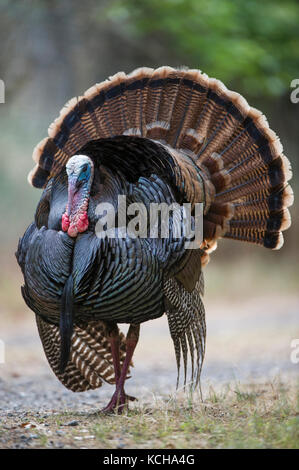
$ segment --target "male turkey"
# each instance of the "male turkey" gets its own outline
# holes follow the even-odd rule
[[[21,290],[27,305],[35,312],[38,329],[49,364],[61,382],[72,391],[83,391],[100,387],[103,381],[116,384],[116,390],[105,411],[122,411],[130,398],[125,394],[124,385],[138,339],[140,323],[167,314],[179,372],[182,352],[186,380],[188,350],[191,357],[191,381],[198,384],[205,347],[205,316],[202,302],[203,288],[202,269],[220,237],[252,242],[272,249],[279,249],[283,243],[282,231],[290,226],[289,207],[294,199],[288,182],[291,176],[290,163],[282,153],[282,146],[261,112],[249,106],[243,97],[227,89],[221,82],[198,71],[163,67],[156,70],[141,68],[128,75],[120,73],[86,91],[83,96],[69,101],[49,129],[49,136],[36,147],[33,155],[36,165],[29,176],[29,182],[35,187],[44,189],[35,214],[35,220],[28,228],[19,243],[17,258],[23,272],[25,283]],[[149,212],[150,203],[190,203],[193,209],[196,203],[203,203],[203,239],[198,249],[187,250],[185,237],[174,237],[174,219],[170,220],[170,234],[168,239],[133,237],[122,233],[114,238],[97,236],[95,228],[99,218],[97,204],[110,202],[117,212],[118,195],[127,196],[130,203],[142,202]],[[118,323],[130,323],[126,340],[118,329]]]

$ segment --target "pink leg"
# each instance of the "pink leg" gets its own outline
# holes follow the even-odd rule
[[[109,338],[111,346],[111,352],[112,356],[115,375],[115,383],[117,384],[118,381],[120,377],[121,368],[120,367],[120,357],[119,350],[120,346],[119,333],[117,326],[116,329],[112,330],[110,334],[109,333]]]
[[[120,375],[118,374],[119,368],[119,339],[118,342],[118,350],[113,352],[113,348],[116,348],[116,342],[111,341],[111,347],[115,371],[116,381],[116,388],[114,393],[109,403],[101,412],[109,413],[114,412],[117,410],[118,414],[121,414],[123,410],[128,403],[128,401],[133,401],[137,398],[126,395],[124,388],[124,383],[126,379],[129,366],[135,349],[138,341],[139,335],[140,325],[130,325],[128,333],[126,339],[126,356],[121,370]]]

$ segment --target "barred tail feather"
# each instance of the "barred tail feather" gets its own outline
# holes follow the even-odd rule
[[[110,344],[105,335],[105,324],[101,322],[95,322],[78,324],[74,325],[71,341],[71,347],[68,361],[62,373],[60,367],[60,336],[59,327],[53,324],[48,323],[40,316],[36,314],[36,321],[43,348],[50,366],[57,377],[66,387],[74,392],[80,392],[101,387],[105,381],[110,384],[115,384],[115,378],[112,358]],[[120,360],[123,364],[126,352],[125,340],[124,335],[120,332]]]

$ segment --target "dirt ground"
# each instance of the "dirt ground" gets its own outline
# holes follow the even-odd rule
[[[0,365],[0,447],[89,447],[96,437],[91,435],[86,424],[89,414],[100,409],[108,402],[114,388],[106,384],[99,390],[76,394],[65,389],[52,373],[46,361],[34,322],[34,318],[29,311],[20,318],[14,317],[1,327],[1,338],[5,345],[5,362]],[[206,304],[207,318],[207,349],[202,376],[202,387],[204,399],[210,394],[211,390],[221,390],[227,384],[257,384],[278,380],[285,385],[298,379],[299,364],[292,364],[290,359],[292,339],[299,338],[298,311],[298,296],[292,295],[282,297],[275,294],[271,299],[260,297],[244,301],[228,300],[220,302],[208,300]],[[176,368],[172,344],[168,331],[167,319],[163,318],[142,325],[140,341],[136,351],[132,377],[127,383],[127,392],[140,400],[130,407],[137,412],[140,407],[154,407],[159,400],[166,400],[175,395]],[[70,441],[68,430],[76,430],[76,434]]]

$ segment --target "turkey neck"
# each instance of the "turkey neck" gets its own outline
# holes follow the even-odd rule
[[[66,210],[66,215],[69,225],[67,232],[69,236],[76,237],[78,234],[87,230],[89,225],[88,215],[87,214],[90,195],[91,186],[93,179],[93,174],[87,181],[83,182],[81,186],[79,187],[76,179],[71,177],[68,180],[68,200]]]

